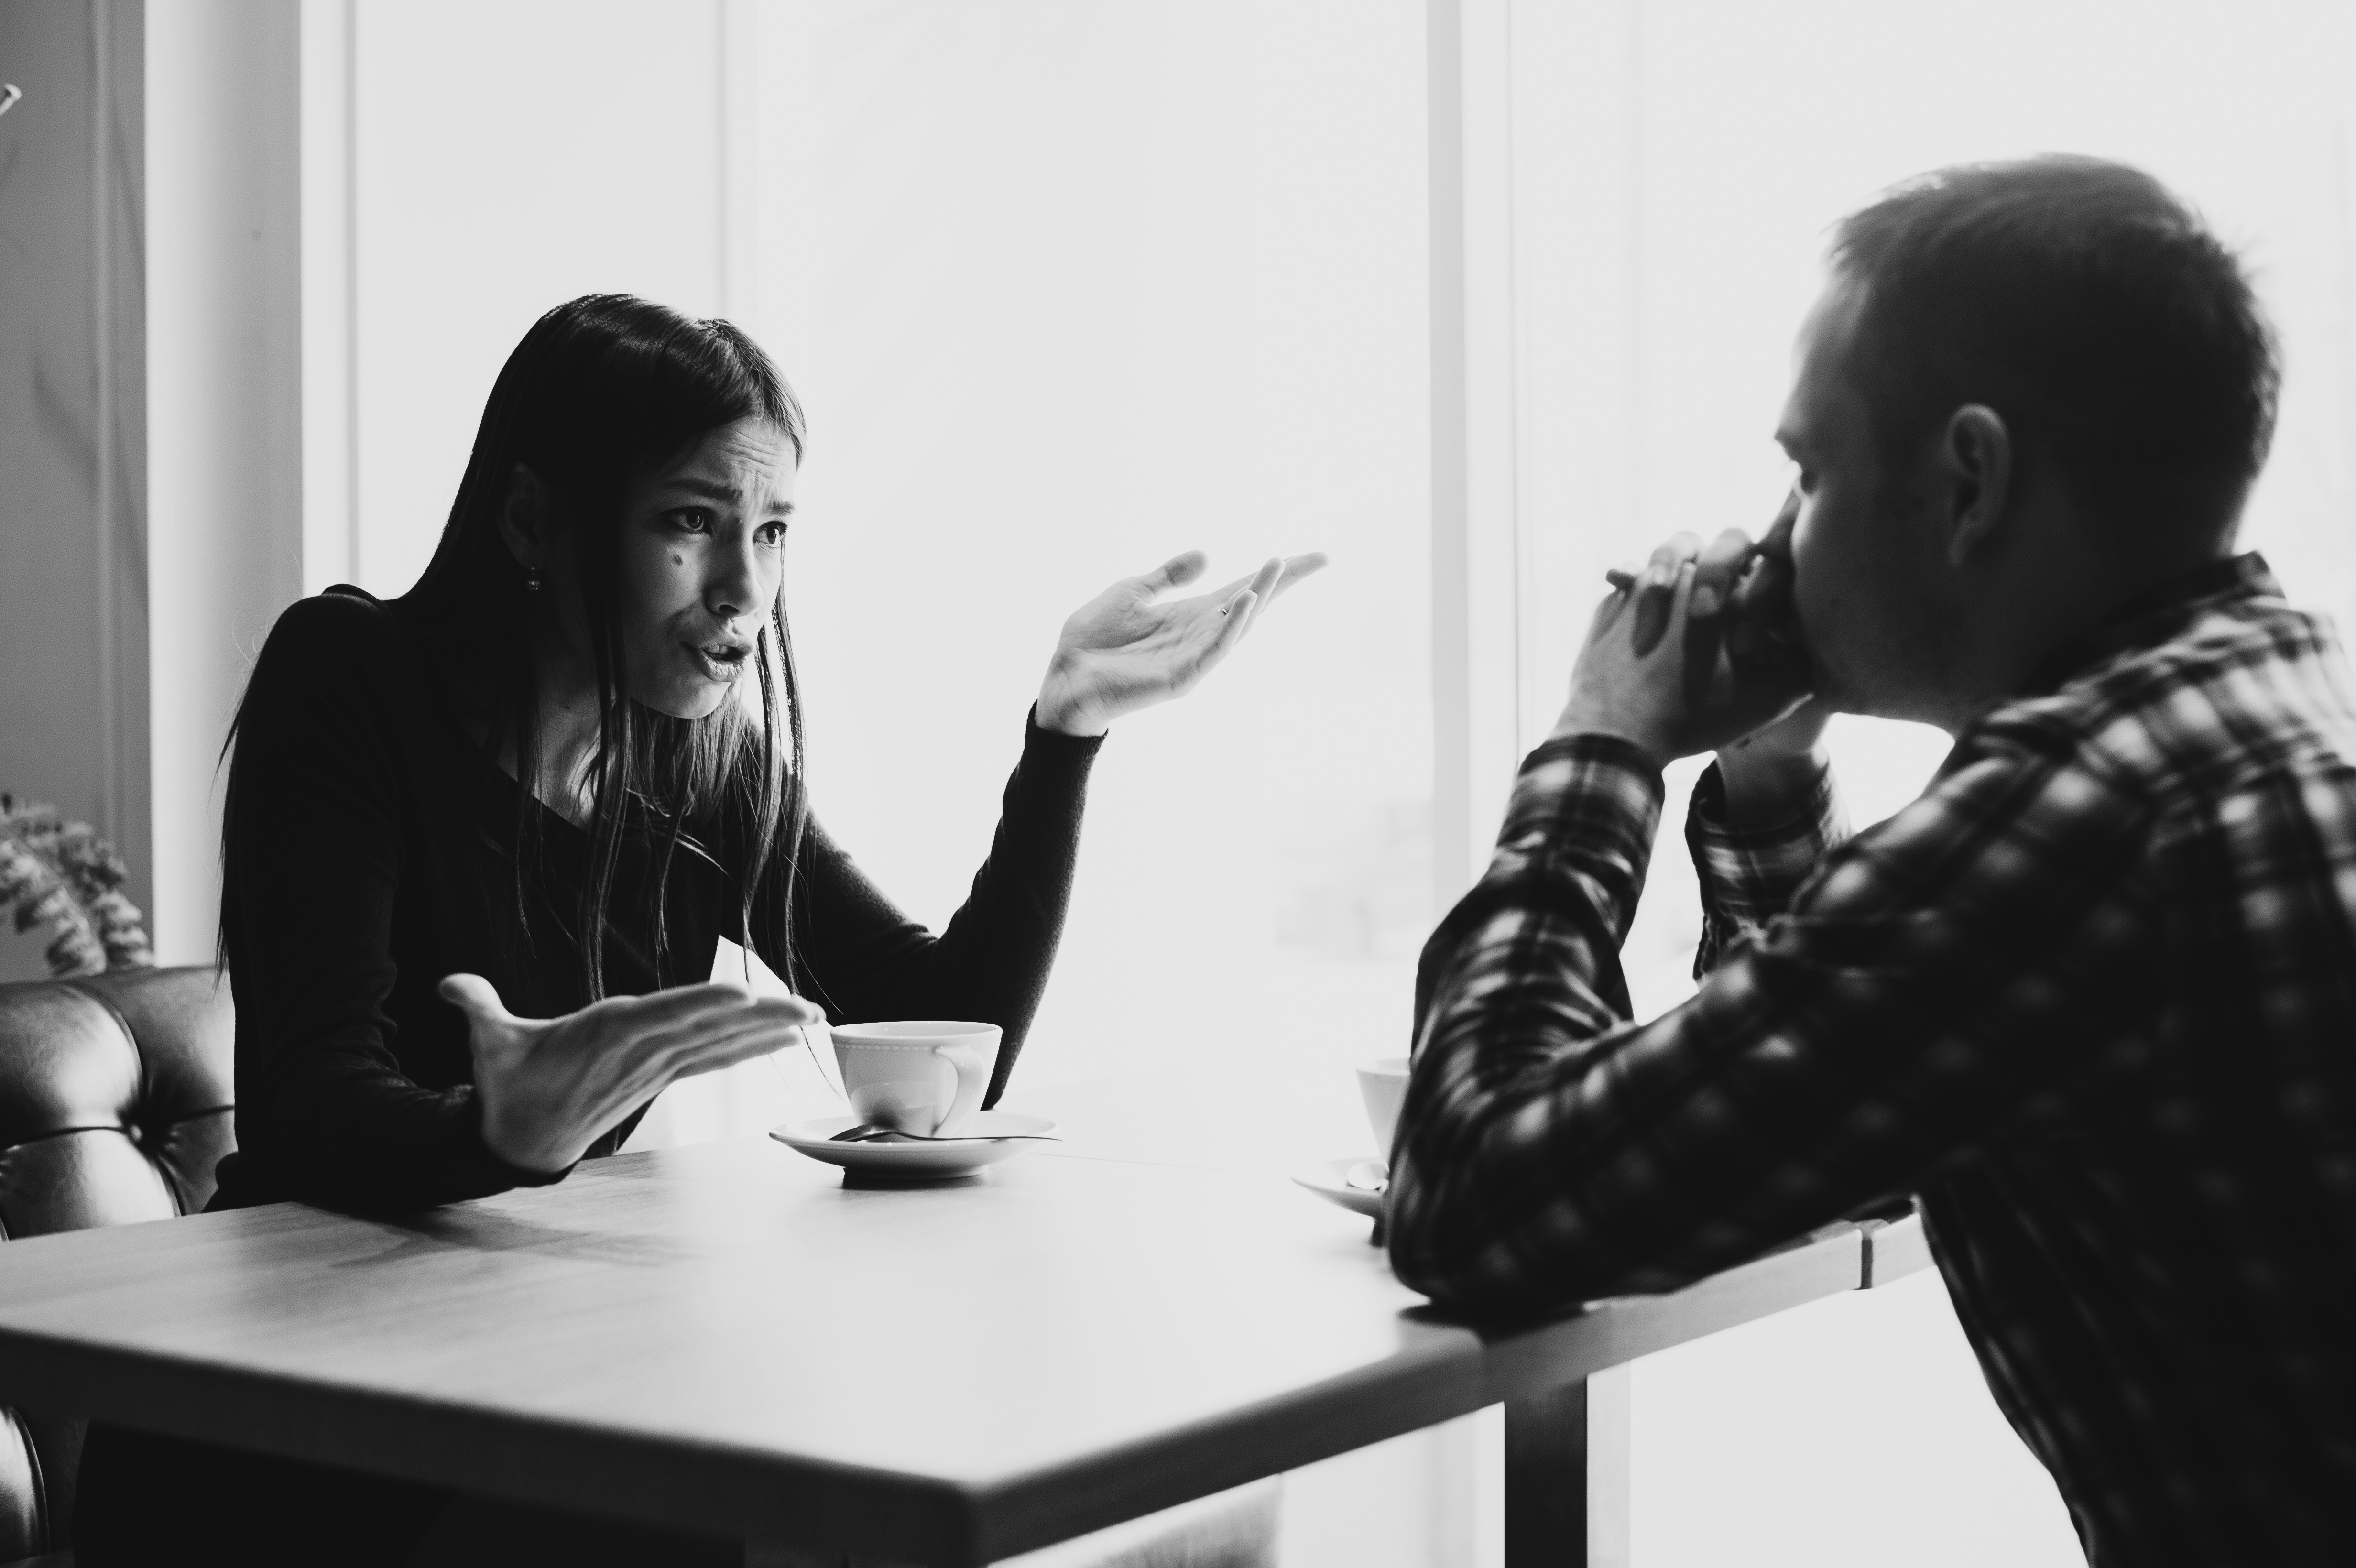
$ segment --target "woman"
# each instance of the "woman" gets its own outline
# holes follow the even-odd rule
[[[1046,979],[1067,901],[1087,769],[1111,720],[1185,691],[1240,641],[1259,608],[1323,559],[1277,560],[1213,595],[1157,603],[1202,570],[1194,554],[1112,587],[1067,620],[1033,709],[991,851],[965,905],[937,937],[903,917],[805,813],[799,709],[779,589],[803,421],[776,368],[743,333],[624,295],[560,305],[533,325],[498,376],[438,550],[411,592],[385,603],[347,588],[291,606],[268,638],[239,711],[225,815],[222,946],[237,1004],[238,1152],[221,1162],[217,1208],[291,1199],[362,1210],[406,1210],[557,1180],[580,1158],[613,1152],[666,1083],[783,1047],[806,1022],[927,1016],[990,1020],[1005,1031],[989,1100],[1001,1093]],[[729,1561],[737,1549],[460,1499],[451,1493],[102,1429],[86,1455],[76,1533],[85,1564],[142,1561],[199,1540],[249,1562]],[[755,950],[799,995],[776,998],[707,981],[723,934]]]

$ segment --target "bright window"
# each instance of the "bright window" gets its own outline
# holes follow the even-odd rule
[[[1412,958],[1430,920],[1421,10],[1411,1],[1128,5],[821,3],[691,7],[492,5],[362,5],[357,38],[360,581],[380,593],[404,589],[431,551],[497,364],[539,310],[580,291],[617,288],[743,320],[778,358],[809,410],[812,440],[788,560],[788,602],[805,671],[815,802],[830,829],[910,912],[936,926],[954,911],[985,850],[1026,710],[1063,616],[1112,580],[1201,546],[1221,582],[1270,553],[1325,549],[1334,567],[1279,606],[1237,660],[1186,701],[1120,724],[1098,769],[1068,935],[1015,1093],[1079,1109],[1171,1068],[1200,1105],[1193,1137],[1269,1164],[1365,1143],[1348,1062],[1405,1047]],[[691,1089],[693,1131],[751,1130],[778,1105],[769,1067]]]
[[[1015,1095],[1075,1121],[1155,1083],[1198,1149],[1271,1168],[1365,1143],[1347,1064],[1404,1049],[1413,956],[1467,839],[1492,832],[1511,762],[1550,721],[1602,570],[1676,528],[1764,523],[1787,479],[1770,436],[1827,225],[1890,181],[1944,163],[2062,147],[2131,158],[2172,182],[2251,251],[2288,348],[2283,428],[2247,532],[2307,603],[2356,611],[2356,190],[2343,80],[2351,25],[2332,4],[2207,4],[1997,0],[1956,16],[1875,0],[1429,0],[1467,29],[1465,191],[1482,237],[1469,265],[1477,638],[1502,649],[1462,688],[1434,690],[1425,4],[1413,0],[358,0],[353,84],[359,581],[398,593],[430,553],[497,366],[539,310],[589,289],[624,289],[744,321],[778,357],[810,409],[811,443],[787,585],[807,682],[815,800],[835,835],[919,919],[944,921],[986,848],[1001,783],[1059,618],[1109,580],[1200,545],[1223,581],[1269,551],[1327,549],[1335,560],[1194,698],[1121,724],[1099,764],[1065,950]],[[2075,1562],[2052,1490],[1997,1419],[1929,1278],[1787,1317],[1639,1366],[1636,1550],[1643,1564]],[[1296,1478],[1327,1522],[1296,1563],[1472,1562],[1471,1440],[1461,1428],[1393,1466]],[[1627,962],[1641,1014],[1687,996],[1697,912],[1677,825],[1691,763],[1672,771],[1672,808]],[[1933,731],[1844,720],[1835,747],[1860,823],[1910,799],[1944,748]],[[664,1136],[757,1130],[801,1092],[763,1068],[666,1097]],[[1482,751],[1460,821],[1435,816],[1435,712]],[[1407,1525],[1396,1492],[1449,1474]]]
[[[987,845],[1001,781],[1061,617],[1110,581],[1199,545],[1224,582],[1272,553],[1325,549],[1334,566],[1278,605],[1235,661],[1183,701],[1119,724],[1097,771],[1069,932],[1016,1093],[1076,1109],[1133,1093],[1142,1074],[1188,1103],[1187,1139],[1280,1166],[1299,1159],[1305,1133],[1343,1154],[1366,1142],[1347,1071],[1353,1058],[1406,1049],[1412,958],[1429,921],[1426,819],[1430,784],[1420,11],[1413,4],[896,5],[845,0],[774,7],[762,16],[762,75],[782,90],[764,135],[763,328],[810,407],[812,439],[788,596],[807,664],[814,798],[831,828],[921,919],[946,920]]]

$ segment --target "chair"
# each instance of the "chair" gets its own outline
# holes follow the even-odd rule
[[[213,1193],[213,1167],[232,1145],[232,1009],[227,987],[211,967],[128,970],[75,979],[0,985],[0,1240],[166,1218],[199,1211]],[[83,1423],[0,1408],[0,1563],[26,1558],[49,1568],[70,1564],[69,1533]]]

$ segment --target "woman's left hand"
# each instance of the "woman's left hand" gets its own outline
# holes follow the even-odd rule
[[[1186,693],[1240,642],[1262,610],[1284,591],[1327,564],[1322,552],[1270,560],[1253,574],[1205,595],[1158,602],[1163,592],[1195,580],[1206,565],[1202,551],[1190,551],[1143,575],[1119,581],[1067,619],[1039,696],[1036,720],[1042,729],[1072,735],[1100,735],[1116,718]]]

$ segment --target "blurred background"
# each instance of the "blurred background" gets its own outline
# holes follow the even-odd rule
[[[1334,559],[1196,696],[1120,725],[1098,769],[1068,936],[1013,1097],[1133,1150],[1282,1168],[1365,1144],[1349,1064],[1406,1049],[1414,955],[1434,918],[1478,871],[1516,759],[1548,726],[1602,572],[1671,530],[1764,523],[1789,480],[1771,434],[1829,225],[1896,178],[1946,163],[2064,149],[2130,159],[2170,182],[2245,253],[2283,334],[2288,370],[2280,434],[2246,528],[2299,601],[2343,613],[2356,597],[2356,176],[2350,168],[2350,12],[2337,4],[1987,0],[1970,15],[1878,0],[9,0],[0,7],[0,77],[25,88],[0,146],[0,789],[55,803],[123,848],[165,963],[211,958],[220,746],[248,660],[284,603],[337,581],[398,594],[430,554],[498,365],[538,313],[580,292],[623,289],[743,323],[778,357],[811,415],[787,595],[805,671],[814,799],[833,834],[919,919],[946,920],[984,852],[1027,708],[1062,616],[1109,581],[1200,546],[1221,581],[1272,553],[1323,549]],[[1638,1363],[1634,1557],[1642,1566],[2078,1562],[2053,1489],[1994,1412],[1933,1275]],[[1476,1418],[1293,1477],[1286,1561],[1308,1566],[1494,1562],[1496,1424]],[[674,1090],[639,1144],[757,1132],[823,1092],[806,1061],[779,1060]],[[1684,766],[1627,962],[1641,1013],[1689,995],[1694,885],[1680,837]],[[1945,748],[1936,732],[1844,719],[1834,745],[1860,825],[1911,799]],[[0,976],[39,973],[38,940],[0,935]],[[1162,1107],[1150,1125],[1106,1130],[1142,1093]]]

